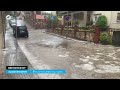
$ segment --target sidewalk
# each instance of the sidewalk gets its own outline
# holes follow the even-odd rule
[[[1,37],[2,33],[0,31],[0,80],[2,77],[2,37],[1,39],[2,35]]]
[[[5,42],[6,40],[6,49],[4,51],[4,58],[3,62],[4,64],[2,68],[4,77],[2,78],[5,79],[38,79],[38,76],[36,75],[28,75],[30,74],[26,75],[21,75],[23,74],[17,75],[18,74],[14,75],[16,74],[12,75],[7,75],[5,74],[6,66],[28,66],[28,69],[34,69],[27,59],[26,57],[16,42],[16,40],[13,36],[12,29],[8,29],[6,32],[6,36],[4,37],[6,37]]]

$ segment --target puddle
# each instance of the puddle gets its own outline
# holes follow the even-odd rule
[[[90,58],[95,61],[101,60],[98,58],[101,57],[97,55]]]
[[[104,55],[101,53],[96,53],[96,54],[100,55]]]
[[[66,53],[62,55],[57,55],[60,57],[68,57],[70,52],[66,52]]]
[[[68,47],[68,42],[64,42],[60,43],[57,47],[69,48]]]
[[[120,66],[110,65],[100,65],[96,66],[100,69],[93,70],[96,72],[99,73],[120,73]]]
[[[73,63],[73,66],[77,68],[77,67],[81,67],[82,66],[75,64],[77,63]]]
[[[98,61],[100,59],[96,58],[93,58],[94,61]]]
[[[89,64],[93,64],[93,62],[88,62]]]
[[[93,70],[95,68],[92,64],[91,66],[92,63],[90,61],[91,64],[86,64],[78,65],[74,64],[75,67],[82,68],[84,70]]]
[[[112,57],[112,59],[116,60],[117,58],[116,57]]]
[[[96,50],[98,52],[101,50]]]
[[[108,53],[108,55],[106,55],[114,60],[119,59],[115,57],[115,52],[111,53]]]
[[[61,41],[53,40],[49,41],[45,40],[41,40],[41,42],[40,43],[36,43],[37,45],[45,47],[56,48],[60,47],[64,48],[68,48],[68,42],[67,41],[63,41],[59,40]]]
[[[79,79],[81,77],[77,74],[71,74],[71,78],[74,79]]]
[[[87,62],[89,61],[89,59],[79,58],[80,61]]]
[[[91,58],[88,56],[86,57],[84,58]]]
[[[119,53],[120,49],[117,50]]]
[[[68,55],[57,55],[60,57],[68,57]]]
[[[106,61],[105,63],[110,63],[110,61]]]
[[[81,68],[85,70],[93,70],[95,67],[93,65],[89,64],[85,64],[81,65]]]

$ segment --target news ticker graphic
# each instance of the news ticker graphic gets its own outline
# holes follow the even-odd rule
[[[28,69],[28,66],[6,66],[6,70],[24,70]]]
[[[6,66],[6,74],[66,74],[66,71],[64,70],[28,70],[28,66]]]
[[[66,74],[66,71],[64,70],[6,70],[6,74]]]

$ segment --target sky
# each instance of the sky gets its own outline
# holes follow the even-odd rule
[[[51,13],[53,11],[45,11],[43,12]]]

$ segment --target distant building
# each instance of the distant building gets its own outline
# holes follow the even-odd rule
[[[59,16],[63,16],[63,20],[65,21],[63,21],[66,26],[65,20],[65,16],[66,18],[67,14],[70,18],[69,22],[69,26],[73,27],[73,21],[75,20],[79,20],[80,21],[79,26],[82,27],[86,26],[86,23],[90,21],[90,16],[91,12],[89,11],[57,11]]]
[[[94,22],[95,23],[100,15],[105,15],[107,18],[107,22],[109,27],[112,28],[120,28],[120,11],[93,11],[91,14],[91,18]]]
[[[56,11],[53,11],[51,12],[53,16],[54,14],[56,17]]]
[[[70,18],[69,24],[71,27],[72,25],[73,27],[72,22],[77,19],[77,20],[81,21],[80,22],[79,26],[82,27],[86,26],[86,25],[89,21],[93,20],[94,23],[92,24],[95,24],[99,16],[104,15],[107,17],[107,22],[109,27],[112,28],[120,28],[120,11],[57,11],[58,16],[63,16],[64,23],[65,25],[65,18],[67,15],[71,17]]]

